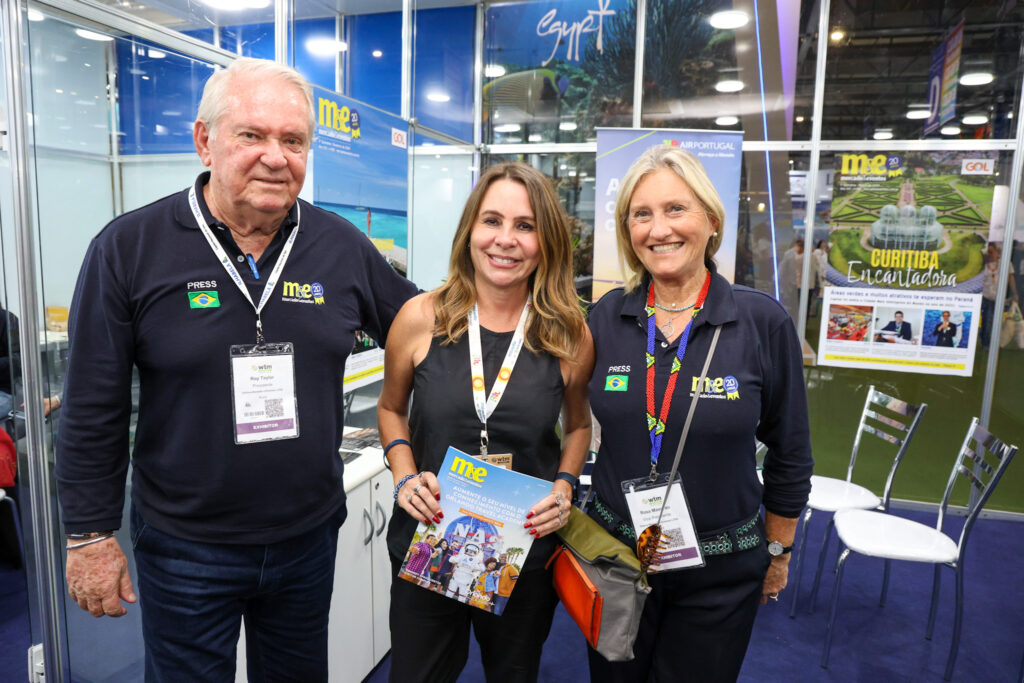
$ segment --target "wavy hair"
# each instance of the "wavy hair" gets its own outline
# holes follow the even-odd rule
[[[545,351],[561,359],[573,360],[584,336],[585,320],[578,302],[572,274],[572,243],[568,220],[549,178],[539,171],[523,163],[515,162],[490,167],[482,175],[466,202],[453,242],[446,282],[434,291],[435,336],[444,338],[443,344],[455,343],[468,329],[468,315],[476,301],[475,271],[470,252],[470,236],[477,220],[484,195],[494,182],[504,179],[519,183],[526,189],[534,215],[540,251],[539,264],[528,280],[533,303],[524,343],[532,352]]]
[[[648,148],[631,166],[621,182],[615,207],[617,244],[623,273],[626,278],[626,291],[635,290],[648,274],[643,264],[633,250],[628,222],[630,202],[638,184],[648,175],[662,169],[671,170],[683,180],[701,205],[714,228],[714,232],[707,244],[704,257],[705,265],[710,268],[714,261],[713,257],[721,244],[725,215],[724,206],[704,167],[694,154],[668,144]]]

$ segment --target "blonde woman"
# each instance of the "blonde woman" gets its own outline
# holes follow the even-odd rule
[[[523,523],[536,538],[501,617],[418,588],[401,579],[393,579],[390,621],[392,634],[391,681],[454,681],[466,663],[471,623],[489,681],[536,681],[541,649],[549,631],[557,598],[544,565],[554,548],[552,533],[567,521],[574,485],[582,467],[592,431],[585,389],[593,366],[593,346],[574,289],[571,268],[571,240],[567,220],[548,178],[526,164],[510,163],[487,169],[468,199],[453,243],[448,279],[442,287],[412,299],[398,312],[387,348],[385,381],[378,407],[380,433],[395,480],[396,510],[387,536],[395,573],[419,521],[439,523],[441,489],[435,476],[449,445],[474,455],[481,452],[481,429],[486,425],[489,453],[512,453],[512,470],[553,481],[551,494],[534,504]],[[499,367],[509,366],[508,352],[523,345],[492,414],[480,414],[475,403],[470,371],[473,335],[479,335],[485,385],[481,390],[493,394]],[[555,429],[562,414],[562,439]]]

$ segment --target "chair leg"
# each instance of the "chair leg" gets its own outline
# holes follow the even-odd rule
[[[932,638],[937,611],[941,582],[941,564],[934,564],[933,588],[929,612],[929,616],[926,631],[926,639],[931,640]]]
[[[795,576],[795,580],[792,584],[792,596],[791,603],[790,618],[795,618],[795,614],[797,609],[799,590],[802,574],[802,569],[804,557],[804,550],[807,533],[807,527],[813,511],[810,507],[805,512],[802,519],[801,532],[799,543],[795,550],[796,556]]]
[[[828,520],[819,555],[817,568],[808,607],[807,613],[812,614],[816,604],[816,600],[818,592],[832,532],[834,527],[834,516]]]
[[[879,605],[880,607],[884,607],[887,599],[887,592],[890,576],[891,563],[889,559],[885,559],[884,564],[883,579]]]
[[[825,641],[820,666],[827,669],[834,629],[834,625],[836,614],[844,565],[850,553],[849,548],[844,548],[839,557],[836,567],[836,576],[833,588],[829,618],[826,627]]]
[[[944,676],[944,680],[950,681],[952,677],[958,652],[959,642],[961,634],[963,599],[963,577],[960,564],[954,565],[955,576],[955,590],[956,594],[955,609],[952,641]],[[936,569],[940,566],[936,564]]]

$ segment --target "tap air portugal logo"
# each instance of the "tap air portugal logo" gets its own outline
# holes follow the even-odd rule
[[[295,282],[283,281],[282,286],[282,300],[285,301],[321,305],[325,303],[324,292],[324,288],[321,283],[317,282],[309,283],[308,284]]]
[[[711,398],[735,400],[740,398],[740,386],[738,380],[733,376],[728,376],[715,378],[705,377],[703,386],[701,388],[701,398]],[[700,377],[694,376],[691,380],[691,393],[698,390],[700,383]]]

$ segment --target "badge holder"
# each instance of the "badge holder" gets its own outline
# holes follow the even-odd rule
[[[657,558],[650,566],[648,571],[654,573],[705,566],[692,516],[683,488],[680,476],[676,472],[672,485],[668,486],[669,474],[657,474],[654,478],[646,477],[624,481],[621,486],[630,514],[633,526],[639,539],[641,531],[655,525],[660,525],[663,544],[657,550]]]
[[[289,342],[272,343],[264,342],[259,344],[234,345],[230,347],[230,360],[232,395],[234,442],[239,445],[269,441],[298,438],[299,432],[293,343]]]
[[[721,330],[721,325],[715,326],[713,336],[697,387],[692,398],[673,462],[670,473],[661,475],[655,471],[656,463],[652,465],[652,471],[649,476],[622,482],[622,487],[629,509],[634,529],[639,540],[645,530],[652,529],[662,537],[656,551],[655,558],[648,567],[648,572],[655,573],[704,566],[704,562],[692,517],[677,471],[700,393],[699,387],[703,386],[717,345]]]

